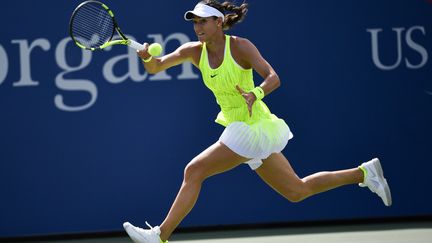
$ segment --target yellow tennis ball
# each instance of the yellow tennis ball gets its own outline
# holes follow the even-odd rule
[[[151,43],[153,44],[149,45],[148,49],[148,53],[152,56],[159,56],[162,52],[162,46],[158,43]]]

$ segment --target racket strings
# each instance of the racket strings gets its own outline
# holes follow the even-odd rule
[[[112,37],[114,28],[114,23],[112,18],[107,11],[101,5],[97,4],[88,3],[80,7],[76,12],[73,18],[71,26],[72,34],[76,41],[88,48],[93,48],[98,47],[109,41]]]

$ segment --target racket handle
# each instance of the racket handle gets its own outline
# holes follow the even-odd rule
[[[128,46],[138,51],[140,51],[144,49],[144,46],[141,44],[133,40],[129,40],[129,42]]]

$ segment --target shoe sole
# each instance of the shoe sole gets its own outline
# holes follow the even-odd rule
[[[373,164],[378,174],[378,175],[382,181],[384,186],[385,198],[383,198],[383,201],[386,206],[391,206],[392,204],[392,199],[390,189],[388,185],[387,181],[384,176],[383,170],[379,159],[377,158],[376,158]]]

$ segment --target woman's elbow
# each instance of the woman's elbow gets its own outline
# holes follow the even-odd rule
[[[157,70],[153,68],[154,69],[148,68],[146,68],[147,73],[150,74],[155,74],[159,72]]]
[[[281,86],[281,82],[279,77],[275,72],[274,74],[274,84],[275,88],[277,88]]]
[[[144,67],[147,73],[150,74],[155,74],[161,71],[159,70],[157,65],[145,65],[144,63]]]

